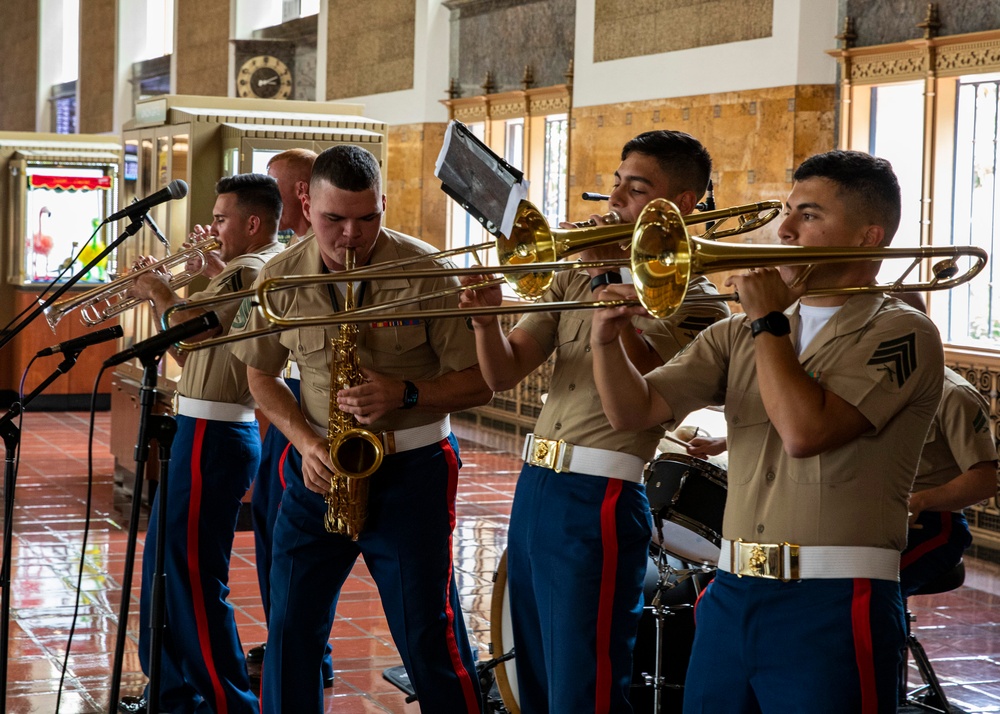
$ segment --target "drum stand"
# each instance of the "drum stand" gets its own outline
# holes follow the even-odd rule
[[[696,576],[700,573],[709,572],[713,569],[706,566],[695,566],[677,570],[667,562],[666,552],[661,549],[656,559],[658,574],[656,593],[651,604],[651,609],[655,622],[655,662],[653,675],[644,675],[645,685],[653,688],[653,714],[662,714],[662,694],[665,689],[683,689],[683,684],[666,682],[663,675],[664,655],[663,638],[666,620],[678,612],[694,607],[694,604],[668,605],[660,604],[663,593],[676,587],[690,578],[696,594],[700,596],[700,587]],[[658,516],[654,516],[657,529],[662,533],[662,521]]]

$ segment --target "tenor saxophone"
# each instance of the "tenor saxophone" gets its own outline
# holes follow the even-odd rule
[[[380,467],[384,451],[380,438],[371,431],[361,427],[354,416],[343,412],[337,405],[336,396],[339,390],[361,384],[364,380],[360,370],[357,348],[359,329],[355,322],[340,325],[338,337],[332,337],[331,382],[328,433],[329,453],[334,472],[326,497],[327,509],[324,521],[326,530],[357,540],[364,526],[368,513],[369,477]],[[348,281],[345,290],[345,311],[354,309],[354,284]],[[354,249],[347,248],[344,269],[354,269],[355,258]]]

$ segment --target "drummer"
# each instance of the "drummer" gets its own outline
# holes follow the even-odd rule
[[[663,430],[657,426],[633,431],[614,431],[602,411],[594,383],[590,347],[591,312],[529,313],[505,336],[495,315],[471,317],[481,369],[488,385],[496,391],[510,389],[555,353],[550,391],[533,433],[526,437],[522,470],[512,505],[507,562],[520,710],[524,712],[631,712],[627,697],[631,681],[631,654],[642,609],[642,592],[651,532],[649,508],[641,480],[644,463],[652,457]],[[625,144],[608,204],[627,224],[635,221],[642,208],[653,198],[669,198],[687,215],[707,189],[712,159],[700,142],[683,132],[661,130],[643,133]],[[729,314],[722,299],[693,306],[684,305],[666,321],[637,318],[620,330],[631,362],[642,374],[662,364],[705,327]],[[600,298],[608,285],[624,281],[617,269],[597,268],[582,272],[559,272],[542,301],[591,301]],[[500,287],[464,292],[462,306],[501,305]],[[584,252],[580,258],[589,261],[623,257],[621,247],[613,245]],[[691,284],[690,294],[717,294],[710,282],[703,278]],[[592,216],[599,225],[605,218]]]

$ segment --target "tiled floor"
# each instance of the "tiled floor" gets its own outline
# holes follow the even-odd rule
[[[7,687],[7,712],[54,712],[74,605],[87,497],[87,415],[74,413],[26,415],[16,502],[10,653]],[[112,460],[107,449],[109,418],[105,412],[97,416],[91,529],[85,553],[82,595],[58,712],[68,713],[106,711],[120,597],[127,515],[114,510],[111,500]],[[951,593],[912,599],[911,608],[917,616],[918,635],[954,702],[969,712],[1000,712],[1000,566],[968,557],[967,585]],[[483,660],[488,658],[490,611],[494,592],[492,577],[506,542],[510,502],[519,465],[515,458],[464,443],[456,538],[456,567],[467,619]],[[371,578],[360,563],[345,588],[333,633],[337,681],[326,697],[326,712],[417,712],[417,703],[405,704],[403,694],[382,678],[382,670],[399,664]],[[231,576],[232,595],[245,648],[265,640],[265,631],[254,570],[252,534],[240,531],[236,539]],[[129,623],[129,641],[122,693],[139,693],[144,683],[136,657],[137,579]]]

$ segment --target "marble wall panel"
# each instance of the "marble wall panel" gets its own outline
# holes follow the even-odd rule
[[[109,50],[115,46],[117,35],[117,0],[91,0],[80,5],[80,68],[87,68],[79,74],[78,84],[79,132],[84,133],[96,133],[115,132],[120,128],[114,126],[114,104],[108,99],[116,94],[115,52]]]
[[[230,72],[234,71],[229,65],[230,1],[206,2],[199,0],[176,0],[175,10],[177,26],[185,28],[184,32],[177,33],[175,40],[176,94],[227,97]]]
[[[355,0],[330,0],[328,23],[327,96],[329,100],[410,89],[414,86],[415,4],[414,0],[382,0],[378,2],[360,3]]]
[[[856,46],[870,46],[898,42],[923,37],[923,29],[916,27],[927,17],[928,0],[880,0],[876,3],[869,0],[840,0],[841,24],[845,15],[855,18]],[[990,0],[937,0],[941,26],[939,30],[939,36],[960,34],[1000,28],[1000,3]]]
[[[772,35],[773,0],[596,0],[595,14],[594,61],[597,62],[768,37]]]
[[[450,76],[458,79],[464,97],[483,94],[482,86],[487,72],[491,72],[496,92],[521,89],[526,64],[532,67],[535,88],[566,83],[565,74],[572,58],[575,40],[575,0],[450,0],[447,4],[452,10],[452,44],[450,58]]]
[[[446,242],[446,223],[447,197],[440,188],[440,182],[433,175],[435,161],[442,145],[446,126],[444,122],[390,126],[388,133],[387,177],[385,191],[387,197],[386,226],[419,238],[443,250]]]
[[[39,40],[39,0],[25,0],[21,2],[4,3],[3,20],[0,24],[0,39],[4,68],[0,75],[0,131],[35,131],[36,114]]]

